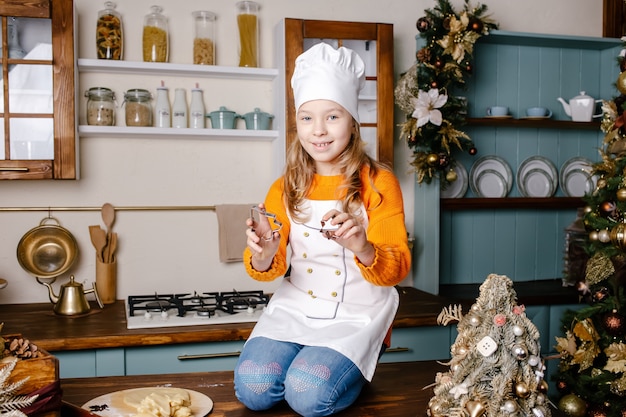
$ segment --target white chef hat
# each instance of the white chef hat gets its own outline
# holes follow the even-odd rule
[[[365,83],[365,68],[364,63],[357,53],[350,49],[343,47],[336,49],[326,43],[318,43],[296,58],[294,73],[291,80],[291,85],[293,90],[296,112],[303,103],[313,100],[322,99],[334,101],[344,107],[354,118],[358,123],[358,95]]]

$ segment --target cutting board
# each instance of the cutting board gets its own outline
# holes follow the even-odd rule
[[[124,396],[133,391],[142,390],[146,388],[136,388],[134,389],[122,390],[106,394],[95,398],[82,405],[82,408],[90,411],[103,417],[130,417],[137,414],[137,409],[124,403]],[[191,405],[191,409],[193,417],[204,417],[213,409],[213,401],[206,395],[196,391],[185,389],[190,395]],[[150,388],[155,392],[158,392],[159,387]]]

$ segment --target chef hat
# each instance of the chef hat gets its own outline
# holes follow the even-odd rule
[[[322,99],[334,101],[344,107],[354,118],[358,123],[358,94],[365,84],[364,63],[357,53],[350,49],[343,47],[336,49],[326,43],[318,43],[300,55],[295,62],[295,69],[291,81],[295,102],[296,112],[303,103],[313,100]]]

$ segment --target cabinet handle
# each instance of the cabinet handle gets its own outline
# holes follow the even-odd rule
[[[235,351],[233,352],[228,352],[208,354],[185,355],[177,356],[178,360],[184,360],[205,359],[215,358],[228,357],[237,357],[242,353],[239,351]]]
[[[389,348],[385,350],[385,353],[395,353],[410,352],[411,350],[410,348],[406,347],[396,347],[394,348]]]
[[[16,171],[25,172],[29,171],[29,168],[25,167],[2,167],[1,166],[0,171]]]

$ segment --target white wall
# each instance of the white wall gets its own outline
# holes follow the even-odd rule
[[[105,201],[119,206],[152,205],[203,205],[256,202],[262,200],[273,178],[271,144],[251,142],[223,142],[183,139],[87,138],[80,140],[81,179],[77,181],[0,181],[0,207],[32,207],[101,206]],[[133,212],[117,212],[115,228],[119,234],[118,299],[133,294],[158,292],[214,291],[256,289],[273,290],[276,284],[260,284],[248,278],[240,264],[221,264],[218,259],[216,214],[210,211],[174,212],[165,211]],[[261,67],[273,67],[273,28],[283,17],[393,23],[394,27],[396,77],[413,63],[415,51],[415,22],[435,1],[396,0],[384,2],[375,0],[318,0],[310,3],[299,0],[258,0],[261,4]],[[125,59],[141,61],[141,32],[143,17],[154,3],[162,5],[170,23],[171,41],[170,62],[191,63],[191,11],[210,10],[217,14],[217,64],[237,65],[237,35],[235,21],[235,0],[116,0],[125,24]],[[526,0],[493,0],[485,2],[502,30],[592,36],[600,36],[602,31],[602,0]],[[0,304],[47,301],[45,288],[18,266],[15,248],[22,235],[46,216],[46,212],[0,212],[0,276],[10,283],[0,291]],[[271,85],[167,78],[171,99],[176,86],[191,88],[196,81],[204,88],[207,110],[212,111],[223,105],[243,114],[259,106],[266,111],[273,111]],[[70,272],[89,286],[94,279],[95,261],[87,226],[101,223],[99,212],[52,212],[79,241],[80,257]],[[158,77],[139,78],[89,74],[80,76],[81,121],[84,125],[84,90],[94,86],[105,86],[116,90],[120,104],[123,91],[129,88],[147,88],[153,91],[160,81]],[[79,58],[95,58],[94,34],[97,11],[103,8],[104,1],[75,0],[79,19]],[[415,180],[409,169],[410,151],[400,140],[396,139],[395,164],[404,192],[408,229],[413,229],[413,191]],[[254,88],[254,100],[250,100],[249,88]],[[59,284],[68,281],[65,276],[58,279]]]

